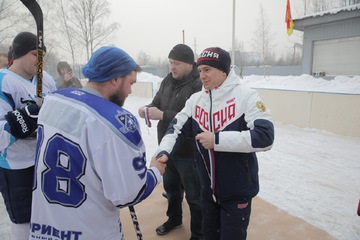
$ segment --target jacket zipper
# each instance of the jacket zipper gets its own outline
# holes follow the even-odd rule
[[[212,195],[214,202],[217,202],[217,200],[215,196],[216,182],[216,175],[215,162],[214,151],[213,149],[209,149],[208,152],[209,157],[210,173],[211,186],[212,190]],[[209,116],[209,128],[210,132],[213,132],[212,117],[212,92],[213,91],[209,90],[210,103]]]

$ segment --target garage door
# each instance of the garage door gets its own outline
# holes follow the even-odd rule
[[[356,37],[328,40],[316,41],[314,43],[313,68],[313,74],[316,73],[325,72],[325,76],[346,75],[360,75],[360,36]]]

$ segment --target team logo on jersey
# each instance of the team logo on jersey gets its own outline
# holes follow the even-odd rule
[[[261,112],[265,112],[266,111],[266,107],[264,103],[262,101],[258,101],[256,104],[257,107]]]
[[[71,91],[71,93],[76,95],[81,96],[85,94],[84,92],[77,90],[73,90],[75,91]]]
[[[136,121],[134,116],[131,114],[126,112],[122,112],[118,111],[119,114],[117,115],[116,116],[122,127],[121,126],[120,131],[124,133],[125,134],[129,132],[135,132],[137,129]]]

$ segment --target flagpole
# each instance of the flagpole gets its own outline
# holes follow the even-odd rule
[[[232,58],[231,56],[232,61],[231,64],[234,65],[235,61],[235,0],[233,0],[233,17],[232,21],[233,19],[232,26]]]

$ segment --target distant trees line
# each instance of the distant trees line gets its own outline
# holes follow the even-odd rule
[[[45,44],[47,48],[45,67],[51,74],[56,74],[56,66],[61,58],[59,54],[64,53],[67,55],[67,59],[71,59],[70,64],[76,69],[76,62],[86,62],[98,47],[109,43],[114,34],[119,27],[119,23],[112,23],[107,20],[110,15],[109,4],[107,0],[54,0],[50,1],[44,0],[37,0],[42,8],[44,17],[44,33]],[[33,18],[24,5],[18,0],[0,0],[0,51],[7,52],[12,40],[17,33],[21,31],[27,31],[36,32],[36,27]]]
[[[246,51],[244,48],[244,43],[236,39],[234,49],[235,47],[235,60],[234,64],[240,68],[247,66],[276,66],[297,65],[301,64],[302,56],[302,33],[298,33],[293,40],[293,47],[283,55],[278,54],[273,50],[279,48],[278,43],[274,42],[275,34],[272,30],[271,25],[265,10],[260,3],[259,12],[255,30],[251,41],[252,51]],[[307,15],[328,10],[347,6],[360,3],[360,0],[291,0],[292,9],[299,11],[298,15]],[[152,59],[149,55],[142,51],[138,56],[138,62],[142,65],[149,65],[156,66],[163,71],[168,68],[168,64],[166,60],[156,59],[157,60]],[[229,48],[229,52],[233,51]]]
[[[37,0],[41,6],[43,10],[45,26],[45,43],[47,47],[47,51],[45,60],[45,69],[54,76],[57,76],[56,65],[60,60],[71,59],[69,62],[73,67],[77,75],[80,74],[81,64],[87,62],[94,50],[103,45],[109,44],[120,26],[120,24],[109,22],[110,6],[108,0],[54,0],[50,1],[46,0]],[[240,67],[244,66],[275,65],[295,65],[300,63],[301,59],[301,48],[302,36],[295,37],[293,49],[281,57],[272,50],[277,47],[274,41],[274,35],[264,8],[260,5],[259,8],[259,16],[252,41],[252,48],[251,52],[244,50],[244,42],[236,41],[235,48],[236,55],[235,64]],[[0,0],[0,52],[7,52],[12,40],[18,32],[26,30],[36,33],[36,28],[35,23],[32,16],[19,0]],[[300,6],[293,8],[298,11],[303,11],[298,15],[306,15],[331,9],[350,5],[360,3],[360,0],[291,0],[291,5]],[[164,72],[168,72],[168,62],[166,56],[162,59],[153,59],[142,50],[137,56],[137,60],[140,65],[151,65],[156,66]]]

